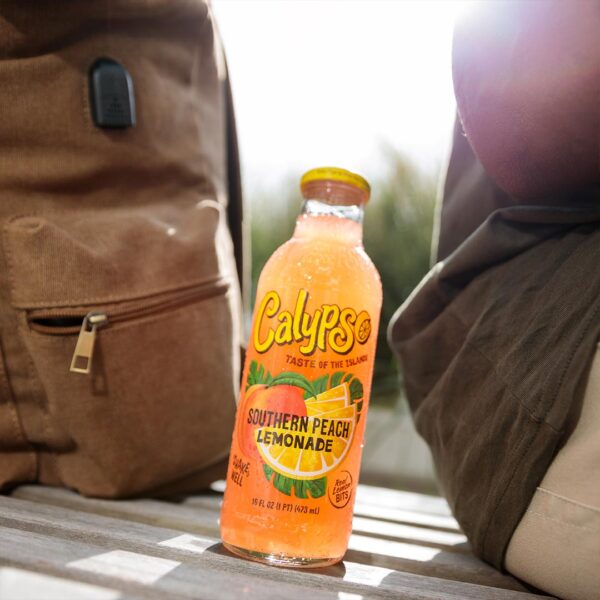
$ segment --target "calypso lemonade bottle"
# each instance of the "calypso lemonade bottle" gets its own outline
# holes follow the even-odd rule
[[[305,173],[300,184],[305,201],[292,238],[274,253],[262,271],[258,285],[252,330],[247,352],[221,516],[221,535],[226,548],[244,557],[281,566],[312,567],[332,564],[342,559],[349,541],[371,384],[382,295],[380,277],[362,246],[362,212],[371,192],[364,178],[340,168],[318,168]]]

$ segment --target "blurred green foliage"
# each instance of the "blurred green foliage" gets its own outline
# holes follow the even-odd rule
[[[387,326],[392,316],[429,269],[436,189],[436,177],[420,170],[404,157],[389,150],[384,156],[386,163],[385,176],[371,181],[372,197],[365,210],[364,231],[364,246],[380,273],[383,286],[383,302],[373,386],[373,401],[379,403],[395,403],[399,398],[400,381],[398,365],[387,343]],[[257,280],[265,263],[276,248],[290,238],[301,207],[301,198],[298,186],[298,177],[284,179],[276,188],[256,191],[250,199],[252,251],[252,299],[254,300]]]

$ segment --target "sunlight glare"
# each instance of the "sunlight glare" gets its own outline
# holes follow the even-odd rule
[[[454,0],[449,3],[453,5],[452,9],[454,22],[466,18],[473,13],[477,6],[482,0]]]
[[[426,169],[437,169],[446,153],[455,112],[450,63],[452,31],[455,16],[468,9],[470,2],[445,0],[389,2],[375,0],[347,2],[324,1],[314,2],[295,1],[275,2],[251,0],[214,0],[213,5],[228,58],[236,110],[246,185],[299,173],[317,164],[337,164],[371,175],[376,174],[382,165],[382,148],[387,145],[401,150]]]

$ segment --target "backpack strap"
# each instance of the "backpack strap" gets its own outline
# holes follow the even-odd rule
[[[246,242],[248,238],[244,220],[244,212],[238,140],[230,79],[227,71],[225,87],[226,133],[228,202],[227,209],[228,223],[234,246],[234,253],[242,297],[244,304],[248,303],[249,283],[249,267],[250,263],[249,256],[249,249]]]

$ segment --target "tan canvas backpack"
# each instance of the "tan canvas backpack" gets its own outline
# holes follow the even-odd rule
[[[66,486],[86,494],[107,497],[194,490],[223,474],[230,441],[239,372],[241,241],[241,209],[235,137],[225,66],[208,5],[200,0],[89,0],[85,2],[4,0],[0,5],[0,361],[0,486],[3,490],[27,481]]]

